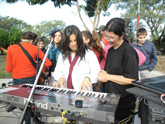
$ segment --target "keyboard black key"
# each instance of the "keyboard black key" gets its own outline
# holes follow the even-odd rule
[[[83,95],[85,93],[83,92],[79,95]]]
[[[68,90],[67,94],[71,93],[70,92],[70,90]]]
[[[59,91],[60,92],[64,91],[63,90],[63,89]]]
[[[45,89],[41,89],[44,90],[49,90],[49,88],[43,88]]]
[[[78,92],[77,95],[80,95],[81,92]]]
[[[101,98],[104,98],[104,94],[103,94]]]
[[[88,96],[90,94],[88,93],[84,96]]]
[[[92,94],[92,93],[90,93],[89,95],[91,98]]]
[[[75,94],[77,92],[75,91],[71,94]]]
[[[99,98],[100,98],[101,95],[100,94],[96,97]]]
[[[71,90],[69,94],[72,94],[73,90],[72,92]]]
[[[96,94],[95,93],[91,96],[94,97]]]
[[[52,91],[56,92],[60,89],[54,89],[54,88],[49,91]]]
[[[62,93],[65,93],[66,91],[67,90],[63,90]]]
[[[34,89],[40,89],[41,91],[42,87],[37,87]]]

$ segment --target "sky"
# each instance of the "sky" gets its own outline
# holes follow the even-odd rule
[[[60,8],[56,8],[54,7],[54,3],[49,0],[49,1],[42,5],[34,5],[30,6],[27,2],[23,1],[19,1],[15,3],[10,4],[5,2],[6,1],[0,1],[0,15],[4,17],[5,16],[13,17],[24,21],[29,24],[34,25],[38,24],[43,21],[60,20],[61,20],[66,23],[66,26],[69,25],[73,24],[79,27],[81,31],[82,30],[85,30],[84,26],[79,17],[77,12],[77,8],[76,6],[70,7],[65,5]],[[112,6],[108,11],[112,14],[108,17],[101,16],[99,26],[101,25],[105,25],[111,18],[116,17],[120,17],[121,11],[116,11]],[[89,20],[85,14],[83,14],[83,19],[85,19],[85,22],[90,30],[92,30],[92,24]]]

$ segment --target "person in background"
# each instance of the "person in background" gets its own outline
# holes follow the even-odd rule
[[[108,51],[104,70],[101,70],[98,74],[98,79],[102,82],[104,92],[108,93],[121,94],[120,99],[115,112],[115,123],[125,123],[130,115],[131,114],[131,110],[135,99],[135,96],[127,92],[126,91],[127,88],[131,88],[132,86],[132,81],[134,81],[138,80],[138,56],[135,50],[127,41],[124,36],[125,34],[125,22],[123,19],[119,18],[113,18],[106,24],[105,28],[105,32],[104,37],[109,43],[112,46]],[[128,121],[127,124],[128,124],[132,123]]]
[[[92,49],[97,57],[97,58],[99,62],[101,70],[104,65],[102,64],[104,64],[103,61],[105,62],[104,53],[103,46],[102,48],[101,42],[103,41],[100,41],[100,38],[97,32],[96,31],[92,31],[92,35],[90,31],[86,30],[82,31],[83,40],[86,45],[91,49]],[[101,85],[100,92],[103,92],[103,89]],[[95,86],[93,86],[93,90],[95,91]]]
[[[91,49],[92,49],[97,57],[97,58],[99,62],[100,63],[104,56],[103,57],[104,50],[103,52],[103,48],[100,42],[100,39],[96,31],[92,31],[92,35],[90,31],[86,30],[85,30],[83,31],[82,32],[83,40],[86,45]]]
[[[138,28],[137,35],[137,41],[135,41],[132,43],[133,44],[131,45],[140,51],[145,55],[146,59],[146,60],[139,68],[139,79],[140,79],[150,78],[150,72],[156,67],[158,60],[157,58],[156,49],[153,43],[150,41],[146,39],[147,35],[147,30],[144,28],[140,28],[139,30]]]
[[[45,54],[46,53],[46,49],[44,47],[45,42],[44,39],[39,37],[40,38],[36,38],[37,44],[39,47],[44,53]]]
[[[47,57],[51,60],[52,64],[52,65],[49,69],[48,80],[48,84],[49,86],[53,86],[54,78],[52,75],[53,71],[54,72],[56,65],[59,55],[61,52],[58,48],[59,43],[60,44],[62,37],[62,32],[60,28],[58,28],[60,29],[56,31],[52,36],[54,38],[54,42],[52,44]]]
[[[46,51],[46,49],[44,47],[44,39],[39,37],[37,37],[36,40],[37,41],[33,43],[33,45],[37,45],[42,51],[45,55]],[[42,60],[38,58],[38,62],[41,63],[42,61]],[[37,59],[36,58],[36,60],[37,60]]]
[[[14,85],[25,83],[29,84],[33,84],[35,80],[36,76],[36,69],[33,65],[29,60],[25,53],[24,53],[22,49],[18,44],[15,44],[8,47],[8,48],[6,60],[7,65],[6,66],[6,71],[12,74]],[[37,57],[37,53],[38,47],[32,44],[35,40],[37,36],[35,33],[28,31],[22,35],[22,38],[20,43],[24,49],[26,49],[29,53],[33,59],[35,61]],[[45,66],[48,68],[52,65],[51,61],[47,58],[45,62]],[[41,60],[45,59],[44,58],[44,54],[39,48],[39,53],[38,55]],[[27,115],[25,118],[25,124],[31,124],[30,119]]]
[[[150,74],[152,70],[156,67],[158,61],[156,51],[156,49],[153,43],[146,39],[147,37],[147,30],[144,28],[139,28],[137,31],[137,41],[134,41],[131,45],[140,51],[145,55],[146,59],[146,60],[143,64],[139,66],[139,79],[141,79],[150,78]],[[143,99],[142,100],[139,106],[138,115],[141,119],[141,124],[148,124],[148,109],[147,100]]]
[[[100,32],[97,32],[98,36],[99,36],[100,42],[103,48],[103,50],[105,46],[102,40],[102,36]]]
[[[104,52],[103,56],[104,54],[102,61],[101,59],[100,66],[103,71],[104,69],[106,58],[106,57],[108,50],[111,46],[104,37],[105,27],[106,26],[102,25],[97,29],[96,30],[100,31],[96,33],[100,34],[99,35],[101,40],[100,43],[101,43],[103,47]]]
[[[102,39],[101,39],[104,45],[106,46],[108,43],[106,39],[104,37],[105,26],[104,25],[100,25],[100,27],[95,30],[98,30],[102,37]]]

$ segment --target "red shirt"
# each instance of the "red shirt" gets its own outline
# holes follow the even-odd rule
[[[92,47],[91,49],[92,49],[97,57],[99,64],[101,60],[100,59],[100,53],[97,51]]]
[[[9,46],[8,48],[6,62],[7,63],[6,67],[6,71],[10,73],[11,71],[12,73],[12,77],[15,79],[25,78],[32,77],[36,75],[36,70],[32,64],[23,51],[21,47],[16,44]],[[36,60],[38,47],[29,43],[25,42],[20,42],[20,43],[29,53],[34,60],[34,61]],[[52,64],[51,61],[47,58],[46,57],[45,65],[48,69]],[[38,56],[42,61],[45,55],[42,51],[42,50],[39,49],[39,53]]]

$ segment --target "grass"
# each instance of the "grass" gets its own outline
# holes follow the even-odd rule
[[[0,78],[12,78],[12,73],[8,73],[6,70],[6,55],[0,55],[0,66],[1,64],[0,69]]]
[[[0,69],[0,78],[12,78],[12,74],[7,72],[6,69],[6,55],[0,55],[0,66],[1,64]],[[165,73],[165,55],[158,55],[158,61],[157,65],[154,70],[157,71],[159,71]]]

